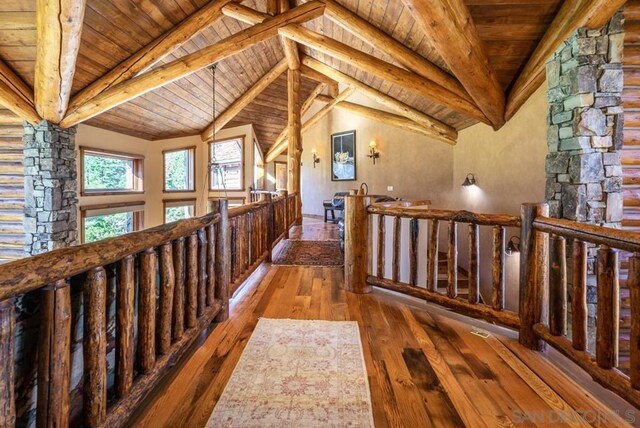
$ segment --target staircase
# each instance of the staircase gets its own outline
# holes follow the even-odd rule
[[[23,135],[22,121],[7,110],[0,110],[0,263],[11,261],[25,256],[24,249],[25,233],[23,225],[24,196]]]
[[[448,279],[448,265],[447,254],[443,252],[438,252],[438,292],[446,294]],[[468,299],[469,293],[469,278],[468,271],[458,266],[457,285],[458,283],[458,297],[464,299]],[[483,303],[482,295],[479,300]]]

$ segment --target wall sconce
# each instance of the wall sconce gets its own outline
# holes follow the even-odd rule
[[[317,155],[317,151],[314,147],[312,150],[313,162],[313,166],[315,170],[315,168],[316,164],[320,162],[320,159]]]
[[[520,239],[519,237],[514,235],[510,238],[506,248],[505,252],[507,255],[511,255],[515,253],[519,253],[520,251]]]
[[[476,185],[476,180],[474,174],[470,173],[469,173],[462,184],[463,187],[466,187]]]
[[[373,159],[373,161],[374,166],[376,162],[376,158],[377,160],[381,154],[376,150],[377,144],[375,140],[372,140],[369,145],[370,149],[370,154],[366,156]]]

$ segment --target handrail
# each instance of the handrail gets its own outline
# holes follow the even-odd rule
[[[239,206],[235,207],[229,209],[229,219],[244,215],[251,212],[254,212],[268,205],[267,201],[259,201],[253,203]]]
[[[456,211],[452,210],[441,210],[427,209],[419,207],[389,207],[381,203],[369,205],[367,210],[371,214],[387,215],[414,219],[452,221],[459,223],[469,223],[481,225],[487,225],[511,227],[520,227],[521,223],[520,217],[503,214],[491,214],[475,213],[463,210]]]
[[[35,290],[62,278],[74,276],[100,266],[104,266],[115,262],[129,255],[138,253],[144,250],[188,235],[198,230],[219,222],[220,214],[211,213],[204,216],[161,225],[156,227],[132,233],[91,243],[57,249],[46,253],[14,261],[0,266],[0,301],[8,299]]]

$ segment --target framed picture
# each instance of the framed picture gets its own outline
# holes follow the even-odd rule
[[[332,156],[331,169],[331,175],[332,181],[351,181],[356,180],[356,130],[333,134],[331,137],[331,152]]]

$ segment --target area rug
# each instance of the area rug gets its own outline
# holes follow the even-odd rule
[[[373,418],[369,388],[358,326],[356,322],[347,322],[271,319],[261,318],[258,323],[234,371],[207,424],[207,428],[232,427],[275,427],[280,428],[303,427],[373,427]]]
[[[344,260],[342,252],[340,248],[340,240],[326,241],[294,240],[286,239],[282,242],[281,247],[273,261],[274,265],[318,266],[343,266]]]

